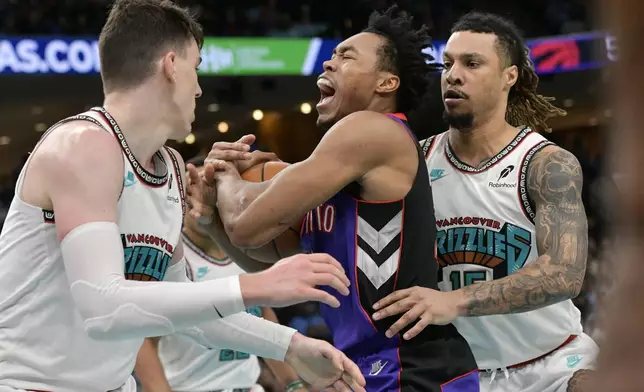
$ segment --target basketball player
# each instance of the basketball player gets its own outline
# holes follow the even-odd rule
[[[486,370],[481,376],[481,389],[485,391],[530,392],[560,392],[580,390],[574,386],[594,364],[597,347],[590,337],[583,333],[578,310],[571,301],[580,291],[584,277],[587,253],[587,222],[581,198],[582,174],[578,161],[571,153],[549,142],[533,129],[544,129],[549,116],[566,114],[536,92],[538,81],[523,40],[513,23],[495,15],[470,12],[454,25],[443,55],[442,91],[449,130],[425,141],[424,148],[433,191],[437,231],[436,250],[440,266],[441,292],[423,287],[414,287],[394,293],[376,304],[375,321],[403,313],[388,333],[395,334],[420,319],[404,338],[411,339],[429,325],[453,323],[468,340],[480,368]]]
[[[340,311],[322,305],[321,312],[331,330],[335,344],[359,365],[366,378],[368,391],[479,391],[476,364],[467,344],[452,325],[438,326],[426,330],[418,340],[410,344],[398,336],[387,338],[384,333],[393,320],[374,322],[368,316],[374,303],[396,289],[419,285],[437,289],[437,264],[426,256],[433,253],[433,235],[435,228],[429,180],[421,151],[407,124],[403,113],[414,109],[429,86],[428,75],[433,69],[422,49],[430,42],[425,29],[415,30],[408,15],[394,7],[383,13],[374,12],[365,30],[339,44],[330,60],[324,62],[324,73],[317,79],[322,98],[317,106],[319,127],[328,130],[309,159],[284,169],[274,180],[262,183],[248,183],[242,180],[236,168],[228,162],[217,160],[207,161],[205,176],[206,183],[216,176],[216,200],[219,214],[232,243],[241,247],[256,247],[266,243],[280,234],[301,217],[306,215],[302,230],[302,247],[311,252],[326,251],[342,262],[352,281],[350,297],[338,297],[342,305]],[[215,215],[213,192],[204,192],[193,203],[210,205],[194,212],[203,219]],[[197,172],[191,167],[191,182],[201,181]]]
[[[145,391],[151,392],[173,391],[194,392],[219,390],[231,392],[236,391],[260,392],[264,390],[258,383],[260,372],[260,363],[256,356],[227,349],[207,347],[197,342],[189,335],[180,332],[168,336],[146,339],[139,352],[135,369],[136,375]],[[191,280],[198,282],[238,275],[244,272],[218,246],[206,233],[202,233],[192,216],[188,213],[185,218],[182,238],[188,275]],[[270,369],[274,371],[281,385],[291,392],[301,392],[306,390],[295,372],[286,363],[270,360]],[[247,312],[274,322],[278,323],[275,313],[271,308],[254,307]],[[199,168],[203,167],[204,157],[196,157],[187,162]]]
[[[60,121],[45,134],[23,167],[0,240],[0,390],[75,391],[79,392],[132,391],[135,387],[131,376],[137,352],[144,337],[167,335],[183,329],[206,345],[229,348],[289,362],[306,380],[321,388],[332,384],[343,391],[364,382],[357,366],[328,344],[298,335],[293,330],[242,312],[245,308],[259,305],[282,306],[317,298],[338,307],[338,299],[313,286],[329,284],[348,295],[348,281],[339,263],[326,255],[299,256],[284,261],[263,273],[196,283],[188,282],[181,241],[184,172],[182,161],[176,152],[163,147],[168,138],[182,139],[187,135],[194,117],[195,98],[201,94],[196,72],[202,35],[200,27],[186,11],[166,0],[116,0],[98,41],[106,106]],[[178,282],[139,282],[131,279]]]

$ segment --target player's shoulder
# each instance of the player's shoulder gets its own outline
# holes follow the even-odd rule
[[[366,110],[354,112],[346,116],[338,122],[338,125],[344,125],[349,124],[352,126],[356,126],[360,129],[370,129],[371,126],[378,125],[378,129],[393,127],[400,127],[400,124],[396,122],[393,118],[384,113]]]
[[[58,158],[72,159],[80,157],[110,158],[120,158],[121,152],[118,142],[112,134],[99,126],[90,122],[79,120],[77,121],[72,121],[62,124],[48,134],[36,151],[36,154],[51,155]]]
[[[32,160],[40,162],[39,167],[55,176],[61,175],[75,171],[110,172],[117,168],[122,168],[122,154],[119,144],[113,135],[97,125],[86,121],[71,121],[61,125],[48,134],[34,152]]]
[[[357,111],[346,116],[332,127],[327,133],[346,140],[363,141],[368,139],[371,146],[375,146],[381,144],[390,148],[394,148],[402,140],[406,145],[409,138],[409,132],[404,125],[398,122],[386,114],[372,111]]]
[[[420,140],[419,143],[422,146],[430,146],[438,140],[441,136],[442,135],[447,133],[449,131],[446,131],[430,136],[425,139]]]
[[[545,185],[549,188],[555,188],[568,185],[572,182],[583,182],[583,175],[581,165],[576,156],[571,152],[557,145],[549,144],[537,151],[528,166],[527,181],[529,190],[542,189]]]
[[[530,172],[535,171],[539,172],[548,169],[549,171],[558,170],[581,167],[581,166],[576,156],[571,152],[555,144],[547,144],[536,152],[530,163]]]

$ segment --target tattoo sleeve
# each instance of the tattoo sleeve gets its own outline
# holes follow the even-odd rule
[[[581,198],[583,178],[580,165],[572,153],[557,147],[546,147],[533,158],[528,170],[528,192],[536,207],[536,239],[539,257],[513,274],[501,279],[475,284],[462,289],[464,298],[461,314],[465,316],[476,316],[526,312],[576,297],[581,289],[585,273],[588,243],[588,231],[585,211]]]

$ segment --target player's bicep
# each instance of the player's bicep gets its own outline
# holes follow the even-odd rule
[[[299,206],[297,214],[305,213],[321,204],[340,191],[349,184],[355,181],[359,181],[372,170],[386,161],[388,152],[386,146],[388,138],[380,137],[381,133],[389,134],[389,129],[382,129],[392,125],[387,122],[383,123],[380,114],[358,112],[347,117],[335,125],[322,139],[309,158],[282,171],[273,181],[275,185],[271,185],[267,191],[279,190],[279,197],[286,201],[288,206]]]
[[[547,147],[536,155],[531,163],[528,178],[529,194],[535,204],[536,210],[535,224],[538,248],[540,256],[546,254],[552,258],[552,262],[563,264],[585,266],[588,242],[588,228],[586,215],[581,195],[583,183],[583,177],[580,164],[573,154],[558,147]]]
[[[40,167],[44,172],[42,177],[46,179],[43,185],[53,206],[58,237],[62,240],[66,235],[77,227],[94,222],[116,222],[117,204],[122,185],[123,161],[120,151],[112,136],[105,131],[95,130],[87,130],[78,132],[70,131],[71,135],[59,136],[66,138],[60,142],[61,151],[57,152],[44,151]]]

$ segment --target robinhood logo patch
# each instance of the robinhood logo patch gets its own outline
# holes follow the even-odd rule
[[[231,75],[256,74],[301,74],[308,55],[312,39],[229,39],[207,38],[202,49],[202,63],[200,67],[200,74],[226,74]]]

